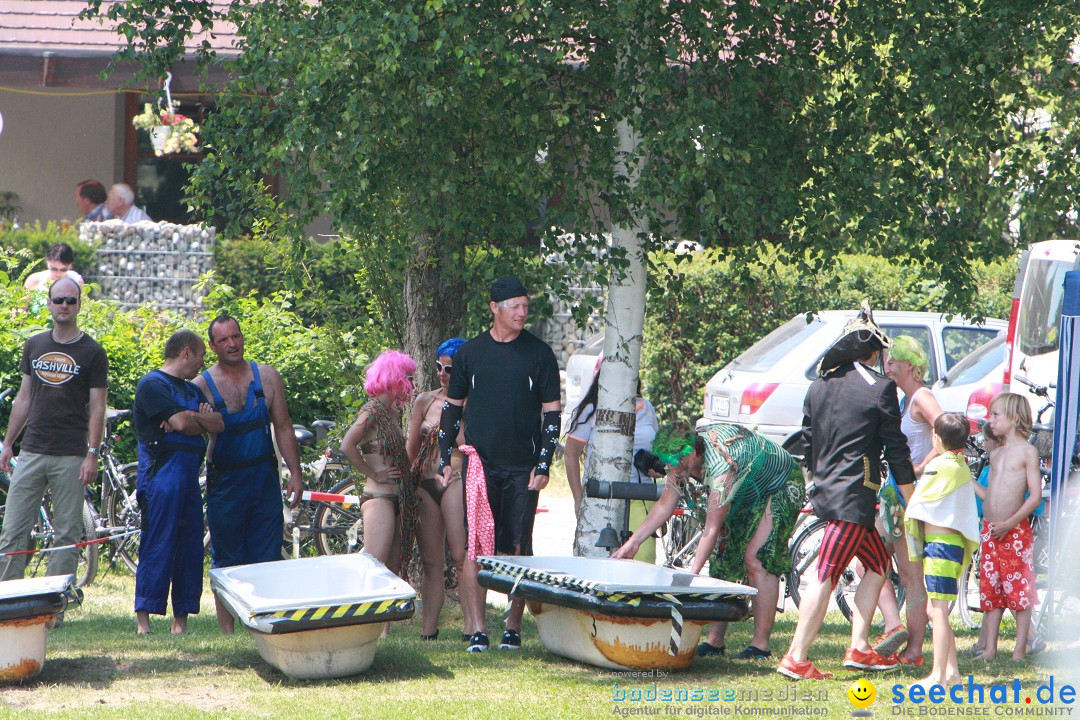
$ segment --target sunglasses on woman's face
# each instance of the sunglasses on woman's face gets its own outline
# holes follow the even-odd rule
[[[445,365],[438,361],[435,362],[437,368],[437,372],[444,372],[449,374],[452,370],[453,364],[447,364]]]

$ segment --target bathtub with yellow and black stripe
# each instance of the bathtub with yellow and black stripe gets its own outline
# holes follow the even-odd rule
[[[362,673],[370,667],[374,659],[377,641],[386,623],[411,618],[415,611],[415,591],[404,581],[367,553],[324,556],[212,569],[210,573],[211,586],[216,596],[251,633],[262,658],[287,675],[301,679],[341,677]]]

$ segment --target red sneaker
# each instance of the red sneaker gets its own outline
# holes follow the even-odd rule
[[[899,652],[910,636],[906,628],[902,624],[891,631],[883,634],[873,641],[872,646],[874,651],[884,657],[887,657]]]
[[[785,654],[777,668],[777,672],[795,680],[801,680],[805,679],[820,680],[827,679],[832,677],[832,673],[824,673],[820,671],[808,660],[800,662],[795,661],[790,655]]]
[[[860,651],[853,648],[848,648],[845,655],[844,667],[851,669],[874,671],[885,671],[895,669],[900,664],[896,655],[885,657],[873,650],[865,651]]]

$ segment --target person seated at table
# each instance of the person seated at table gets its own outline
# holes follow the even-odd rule
[[[771,658],[769,646],[779,592],[779,577],[791,571],[791,560],[787,545],[800,511],[805,503],[805,488],[802,473],[792,458],[783,448],[759,434],[738,425],[717,423],[699,428],[692,453],[683,457],[669,478],[662,495],[639,528],[611,557],[632,559],[640,544],[672,516],[682,493],[686,492],[689,478],[702,479],[709,491],[705,524],[691,570],[699,574],[709,560],[709,576],[734,582],[746,581],[758,591],[752,602],[754,629],[752,643],[734,657],[738,659]],[[723,655],[727,623],[711,623],[707,641],[698,647],[698,655]],[[717,543],[722,537],[723,542],[714,554]]]

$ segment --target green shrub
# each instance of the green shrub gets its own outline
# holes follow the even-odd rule
[[[214,250],[215,275],[221,284],[233,288],[237,296],[251,295],[268,298],[275,292],[285,291],[292,294],[292,310],[308,324],[351,329],[363,328],[364,338],[370,338],[373,346],[385,347],[392,344],[402,314],[400,284],[391,287],[391,283],[373,281],[354,243],[342,239],[321,243],[309,240],[295,244],[276,242],[260,237],[246,236],[219,239]]]
[[[646,319],[641,374],[645,393],[665,423],[692,422],[703,414],[704,385],[716,372],[773,329],[798,314],[812,311],[857,308],[864,298],[877,310],[937,311],[950,305],[931,268],[913,262],[903,263],[894,258],[854,254],[839,256],[831,268],[820,273],[802,271],[780,257],[773,246],[765,246],[753,264],[737,264],[712,252],[701,252],[692,257],[655,256],[655,267],[666,274],[661,291],[651,296]],[[975,310],[983,317],[1008,318],[1016,259],[987,263],[975,260],[973,276],[977,279]]]

